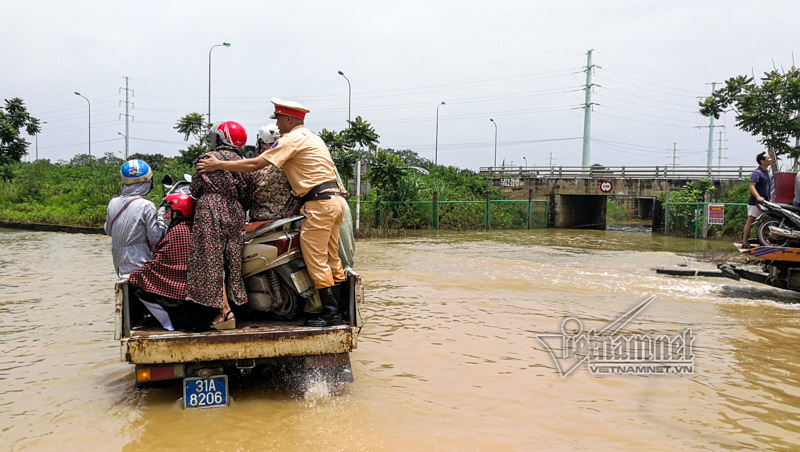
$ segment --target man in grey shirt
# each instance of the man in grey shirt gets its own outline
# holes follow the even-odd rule
[[[163,237],[166,231],[166,225],[157,219],[157,212],[154,204],[145,198],[152,188],[152,172],[147,164],[141,160],[132,160],[125,163],[121,168],[122,190],[121,196],[111,199],[107,209],[107,217],[104,226],[104,232],[112,237],[112,254],[115,269],[119,278],[137,269],[153,257],[152,249]]]

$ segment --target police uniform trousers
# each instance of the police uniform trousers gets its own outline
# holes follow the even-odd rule
[[[308,271],[317,289],[333,286],[337,282],[345,281],[345,277],[341,262],[338,256],[339,241],[339,230],[343,220],[345,200],[339,196],[335,196],[328,199],[307,201],[304,205],[301,212],[305,217],[301,227],[300,240],[301,248]]]

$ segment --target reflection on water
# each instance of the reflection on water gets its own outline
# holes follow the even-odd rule
[[[797,346],[800,342],[800,307],[795,294],[749,282],[657,276],[651,268],[685,263],[711,269],[686,257],[711,249],[728,249],[730,243],[687,240],[640,232],[537,230],[426,234],[359,242],[357,264],[366,284],[365,324],[351,358],[356,383],[331,387],[312,375],[284,380],[256,376],[231,376],[232,406],[223,409],[183,410],[179,384],[134,392],[131,366],[119,361],[119,346],[113,339],[113,275],[109,238],[96,236],[0,231],[0,443],[9,449],[171,449],[202,450],[309,449],[317,447],[336,450],[525,449],[618,449],[681,450],[697,447],[715,449],[800,448],[800,388]],[[694,375],[634,376],[593,376],[583,367],[562,380],[536,335],[558,332],[563,318],[578,317],[586,328],[601,328],[650,295],[657,298],[624,329],[645,334],[673,334],[691,328],[696,339]]]

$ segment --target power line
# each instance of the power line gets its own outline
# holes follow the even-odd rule
[[[692,124],[697,124],[697,121],[689,121],[677,119],[656,115],[654,115],[633,111],[619,108],[603,104],[601,107],[635,114],[645,116],[653,117],[661,119],[665,119],[673,121],[682,122]]]
[[[628,72],[634,73],[637,71],[641,71],[645,73],[650,74],[649,78],[662,80],[679,83],[702,84],[702,82],[694,80],[664,77],[665,71],[650,71],[642,68],[642,64],[628,62],[628,61],[607,53],[600,51],[604,58],[605,59],[609,58],[628,66],[631,70]]]
[[[530,109],[512,110],[496,113],[488,113],[484,112],[473,114],[456,115],[441,119],[443,121],[450,121],[458,119],[485,117],[486,115],[501,116],[512,116],[531,113],[542,113],[562,111],[568,111],[579,107],[571,106],[557,106],[553,107],[548,107],[537,109]],[[425,122],[430,122],[429,118],[417,118],[411,118],[392,120],[381,120],[379,119],[370,121],[371,124],[393,124],[402,123]]]
[[[693,128],[694,126],[673,125],[669,124],[651,122],[638,120],[609,114],[602,112],[598,111],[594,112],[603,116],[611,117],[624,120],[647,124],[664,126],[668,127],[687,128]]]
[[[564,138],[555,138],[545,139],[527,140],[505,141],[498,141],[498,145],[508,146],[512,146],[526,144],[531,144],[557,142],[562,141],[581,140],[583,137],[566,137]],[[475,146],[488,146],[494,143],[493,141],[489,142],[479,142],[457,143],[444,144],[439,143],[439,148],[446,147]],[[410,147],[421,148],[426,148],[435,146],[427,143],[425,144],[398,144],[382,146],[380,147],[397,148],[406,148]]]
[[[646,80],[640,79],[604,68],[600,68],[605,71],[611,73],[627,78],[641,82],[673,90],[687,93],[691,94],[696,97],[705,94],[694,91],[690,91],[682,89],[659,84]]]
[[[628,146],[645,148],[649,148],[660,151],[664,148],[661,146],[657,146],[647,145],[632,143],[621,142],[610,140],[592,138],[595,141],[614,144],[622,146]],[[704,150],[692,149],[691,151],[701,152],[705,152]]]
[[[657,109],[665,111],[672,111],[676,112],[697,114],[699,110],[693,109],[674,109],[668,108],[661,106],[657,106],[640,103],[630,101],[621,99],[605,94],[603,96],[604,99],[608,99],[615,100],[621,102],[645,107],[650,108]]]
[[[599,88],[606,90],[623,94],[628,96],[645,99],[650,100],[656,102],[684,107],[688,105],[678,103],[670,102],[645,96],[630,93],[603,86]]]
[[[700,95],[692,95],[692,96],[661,91],[634,85],[626,83],[616,80],[612,78],[606,78],[600,77],[605,81],[614,83],[633,88],[640,90],[644,90],[650,92],[654,92],[664,94],[671,96],[689,98],[695,99]]]

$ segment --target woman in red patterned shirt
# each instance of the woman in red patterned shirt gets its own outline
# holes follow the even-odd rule
[[[174,193],[166,197],[167,205],[164,218],[169,222],[168,232],[156,248],[153,259],[130,274],[129,280],[134,298],[139,299],[162,325],[166,330],[206,331],[219,310],[186,300],[186,289],[187,271],[191,241],[191,229],[195,203],[189,195]]]

